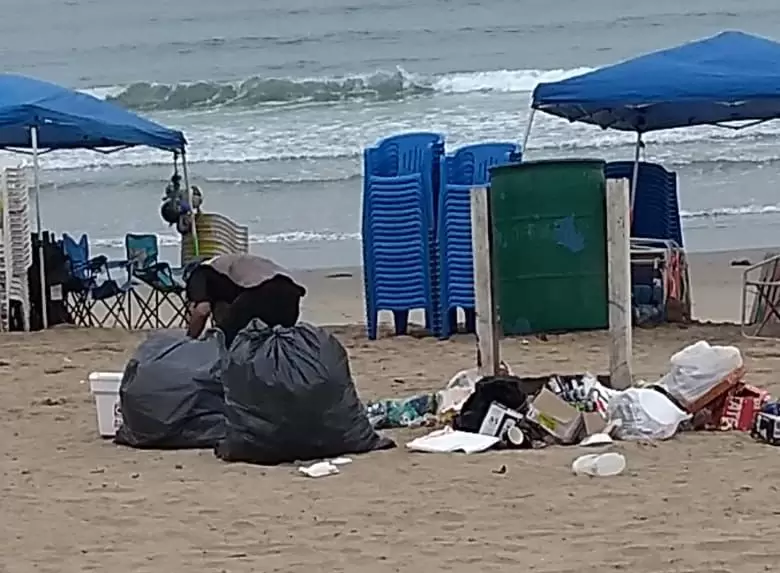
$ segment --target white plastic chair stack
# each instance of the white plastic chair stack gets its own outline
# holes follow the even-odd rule
[[[32,264],[32,249],[30,235],[29,186],[25,170],[21,167],[6,167],[0,180],[0,204],[2,204],[2,230],[0,244],[0,299],[3,303],[0,312],[0,325],[7,330],[9,326],[9,311],[13,300],[21,303],[25,330],[29,330],[29,319],[30,303],[27,276],[28,270]]]

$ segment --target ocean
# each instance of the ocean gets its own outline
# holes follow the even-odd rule
[[[444,132],[449,147],[489,140],[520,141],[527,121],[530,93],[538,82],[557,80],[646,52],[733,29],[780,38],[780,6],[768,0],[656,0],[648,4],[618,0],[489,0],[232,0],[228,2],[125,0],[10,0],[0,20],[0,54],[5,71],[31,75],[82,90],[116,102],[187,134],[191,181],[203,188],[206,210],[222,212],[250,226],[252,249],[292,268],[324,268],[360,264],[361,150],[381,138],[407,129]],[[646,157],[678,172],[687,249],[697,251],[777,246],[780,227],[780,121],[740,131],[717,128],[680,129],[647,136]],[[58,232],[89,233],[94,251],[120,257],[126,232],[158,232],[166,258],[177,261],[177,235],[159,217],[159,206],[172,165],[170,154],[140,148],[109,155],[87,152],[54,152],[43,157],[41,213],[45,228]],[[571,157],[633,158],[633,136],[575,124],[537,114],[527,158]]]

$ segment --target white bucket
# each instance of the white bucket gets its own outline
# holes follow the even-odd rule
[[[114,437],[122,422],[122,418],[119,399],[119,389],[123,374],[115,372],[94,372],[89,375],[90,388],[95,400],[99,433],[102,437],[109,438]]]

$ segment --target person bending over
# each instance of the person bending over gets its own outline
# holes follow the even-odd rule
[[[292,279],[286,270],[267,259],[253,255],[222,255],[200,263],[191,271],[186,281],[186,292],[190,316],[187,334],[194,339],[201,335],[210,316],[214,326],[223,331],[228,349],[236,336],[253,318],[258,318],[271,327],[278,326],[291,327],[297,323],[300,313],[300,301],[307,291]]]

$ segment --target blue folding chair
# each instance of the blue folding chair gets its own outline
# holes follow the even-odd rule
[[[170,328],[187,325],[187,318],[185,296],[185,287],[179,273],[175,273],[169,263],[159,261],[159,252],[157,236],[153,234],[127,234],[125,240],[128,269],[132,277],[149,288],[145,294],[134,287],[132,297],[139,307],[139,313],[132,327],[137,329],[150,328]],[[166,305],[170,307],[171,311],[169,317],[163,318],[161,311]]]
[[[457,329],[457,308],[463,309],[466,321],[466,330],[473,333],[476,329],[475,298],[471,233],[471,218],[470,195],[471,189],[476,186],[488,186],[490,179],[490,167],[521,160],[520,149],[517,144],[500,142],[478,144],[462,147],[446,158],[446,181],[439,197],[437,231],[437,240],[439,247],[439,294],[441,322],[441,337],[446,338]]]
[[[111,269],[116,267],[103,255],[90,258],[89,238],[84,233],[77,242],[71,235],[64,233],[61,242],[61,247],[66,259],[66,265],[68,276],[63,286],[63,297],[68,311],[76,325],[88,327],[106,327],[113,320],[114,325],[130,330],[132,321],[128,295],[133,290],[129,278],[121,283],[111,277]]]

